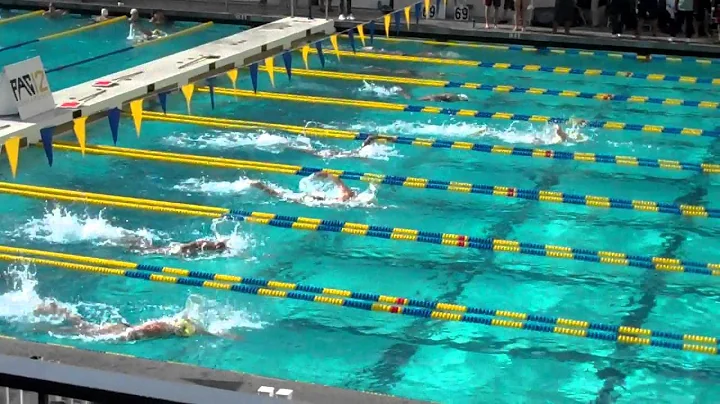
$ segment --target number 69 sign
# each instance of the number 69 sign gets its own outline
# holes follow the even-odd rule
[[[468,6],[466,5],[459,5],[455,7],[454,14],[454,20],[462,21],[466,21],[469,20],[470,15],[470,11]]]

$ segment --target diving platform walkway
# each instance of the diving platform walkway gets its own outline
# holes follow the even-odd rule
[[[73,120],[80,117],[89,117],[123,105],[133,100],[179,89],[183,85],[201,80],[259,61],[276,54],[328,36],[335,33],[332,20],[287,17],[141,65],[52,93],[56,104],[54,109],[23,121],[11,119],[0,120],[0,145],[12,137],[21,137],[21,146],[40,142],[40,129],[54,126],[56,135],[71,128]],[[98,82],[105,82],[103,87],[98,86]]]

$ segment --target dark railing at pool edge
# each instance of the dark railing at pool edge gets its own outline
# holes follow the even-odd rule
[[[51,362],[47,362],[39,359],[0,355],[0,386],[27,392],[34,392],[38,394],[38,403],[46,404],[50,396],[70,397],[95,403],[112,404],[155,404],[159,403],[176,404],[260,404],[277,403],[277,400],[242,392],[224,390],[190,384],[171,382]]]

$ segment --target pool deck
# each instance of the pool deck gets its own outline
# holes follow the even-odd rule
[[[1,338],[0,343],[0,354],[25,358],[40,357],[45,361],[52,362],[98,370],[114,372],[145,378],[181,383],[187,383],[229,391],[235,391],[256,394],[259,387],[264,386],[293,389],[292,402],[307,404],[419,404],[423,402],[372,393],[361,392],[318,385],[271,378],[236,372],[222,371],[176,363],[161,362],[120,355],[88,351],[66,346],[41,344],[13,339]]]
[[[524,33],[512,32],[511,26],[502,25],[497,29],[484,29],[481,23],[446,20],[421,20],[419,25],[412,23],[409,30],[402,24],[399,35],[443,40],[447,39],[499,43],[508,43],[544,47],[563,47],[649,54],[654,53],[685,56],[720,57],[720,47],[715,39],[694,38],[687,43],[684,38],[669,43],[667,36],[661,35],[657,38],[647,37],[637,40],[629,36],[618,38],[611,35],[608,28],[575,27],[571,31],[573,35],[552,34],[550,28],[528,27]],[[132,6],[146,13],[153,9],[164,9],[167,15],[181,19],[202,20],[250,25],[259,25],[289,15],[289,6],[264,5],[229,1],[227,11],[223,1],[216,0],[205,3],[199,0],[124,0],[124,7],[118,7],[116,2],[105,0],[65,0],[54,2],[57,6],[77,11],[97,13],[102,6],[117,14],[126,13]],[[363,22],[381,17],[380,11],[367,9],[353,9],[356,21],[335,21],[336,30],[341,31]],[[46,6],[45,2],[34,0],[0,0],[0,5],[35,9]],[[296,16],[308,16],[307,0],[300,0],[301,4],[296,7]],[[324,17],[324,11],[314,5],[313,17]],[[477,16],[483,12],[476,6],[474,11]],[[337,15],[337,9],[329,14],[331,19]],[[448,8],[452,7],[453,1],[448,1]],[[380,23],[378,33],[383,29]]]
[[[22,137],[21,145],[40,141],[40,129],[54,126],[57,134],[69,129],[73,119],[92,116],[122,105],[132,100],[148,97],[154,94],[176,90],[184,85],[208,78],[251,63],[332,34],[334,30],[332,21],[322,19],[292,18],[288,17],[181,52],[74,86],[53,93],[56,109],[22,122],[11,120],[0,120],[0,145],[9,137]],[[61,103],[80,100],[82,105],[70,109],[60,108]],[[94,86],[100,79],[114,82],[114,86],[103,88]]]

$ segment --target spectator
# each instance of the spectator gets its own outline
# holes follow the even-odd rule
[[[552,33],[556,34],[559,25],[563,25],[565,34],[568,35],[570,34],[570,27],[573,22],[575,16],[575,12],[576,6],[575,0],[555,0],[554,12],[555,14],[553,22],[553,28]]]
[[[708,18],[711,13],[712,5],[710,0],[694,0],[693,4],[694,8],[695,16],[695,22],[694,26],[695,30],[699,38],[701,31],[704,36],[710,36],[709,27],[709,18]],[[702,30],[699,28],[702,27]]]
[[[352,0],[339,0],[339,7],[340,13],[338,19],[338,20],[342,21],[346,19],[351,21],[355,19],[353,15],[352,14]],[[347,4],[347,11],[345,8],[346,2]]]
[[[637,23],[636,18],[635,0],[610,0],[610,3],[608,7],[612,29],[612,34],[619,37],[622,35],[624,28],[633,28],[636,23]],[[693,1],[691,0],[681,0],[684,1]]]
[[[485,0],[485,27],[486,29],[490,28],[489,23],[490,22],[489,15],[490,6],[494,6],[493,19],[493,27],[497,29],[498,19],[498,15],[501,3],[502,0]]]
[[[498,21],[502,24],[507,23],[507,21],[508,15],[512,15],[514,13],[509,13],[508,11],[510,11],[514,12],[515,9],[514,4],[514,0],[505,0],[503,6],[503,17]]]
[[[686,36],[688,39],[692,37],[694,26],[698,24],[693,20],[694,8],[694,0],[675,0],[676,18],[676,26],[673,37],[682,31],[684,25]]]
[[[517,0],[515,7],[515,22],[513,31],[524,31],[525,27],[525,23],[524,19],[525,13],[527,7],[526,4],[526,0]]]
[[[652,36],[657,36],[658,22],[657,24],[659,8],[660,6],[658,0],[639,0],[637,8],[638,12],[638,23],[636,33],[636,37],[640,37],[646,21],[650,21]]]

